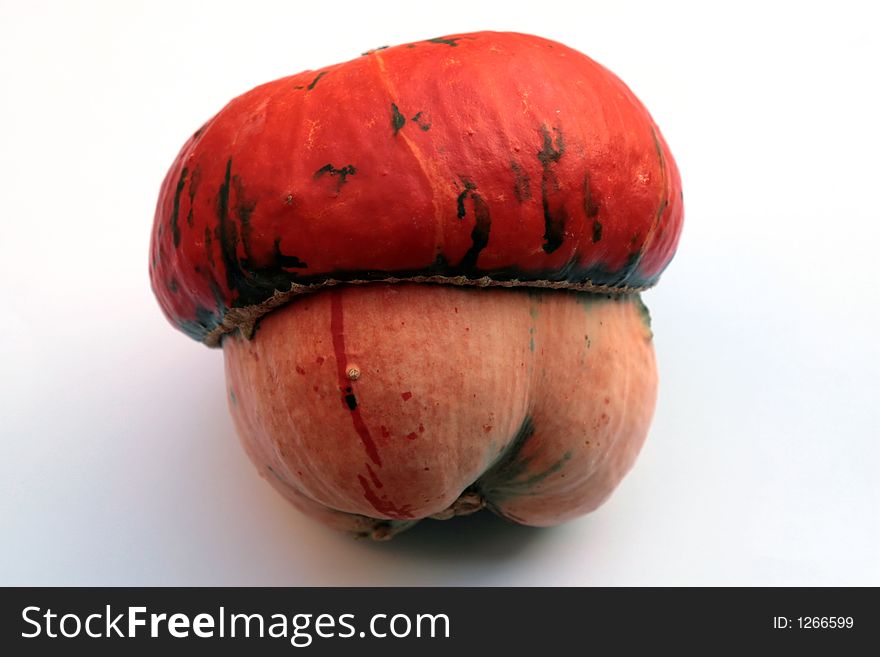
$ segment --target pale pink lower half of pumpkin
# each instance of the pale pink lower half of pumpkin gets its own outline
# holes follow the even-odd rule
[[[231,411],[245,449],[263,476],[301,511],[339,529],[382,539],[428,516],[445,517],[485,507],[513,521],[536,526],[553,525],[592,511],[609,496],[633,463],[646,437],[655,405],[657,378],[648,313],[637,296],[610,297],[552,290],[462,288],[439,285],[376,284],[342,287],[303,297],[265,316],[251,340],[232,334],[223,341]]]

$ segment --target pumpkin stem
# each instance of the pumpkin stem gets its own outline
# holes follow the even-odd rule
[[[481,494],[475,491],[465,491],[452,505],[445,510],[436,514],[429,516],[433,519],[440,520],[446,520],[456,516],[470,515],[486,507],[486,501]]]

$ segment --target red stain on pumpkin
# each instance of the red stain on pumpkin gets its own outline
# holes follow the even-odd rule
[[[362,418],[352,386],[346,370],[347,362],[345,351],[344,330],[342,300],[342,290],[335,290],[330,292],[331,318],[331,331],[334,350],[337,366],[337,374],[342,404],[350,411],[355,430],[358,434],[370,459],[377,465],[381,466],[381,460],[369,430]]]
[[[305,375],[305,370],[301,366],[297,365],[295,367],[296,372],[300,374],[301,375]]]
[[[389,438],[391,434],[389,430],[383,425],[379,427],[383,438]]]
[[[313,389],[316,392],[318,392],[319,388],[316,384],[315,386],[314,384]]]
[[[364,498],[380,513],[396,519],[408,519],[413,518],[410,505],[405,505],[399,508],[393,503],[384,498],[381,498],[374,492],[366,478],[362,475],[358,475],[358,479],[364,491]]]
[[[419,426],[419,432],[422,433],[425,431],[424,425],[420,423]]]
[[[380,481],[378,477],[370,466],[369,463],[365,463],[366,468],[374,485],[378,488],[382,488],[383,486],[382,482]]]
[[[492,430],[493,426],[488,424],[482,426],[485,433],[489,433]]]
[[[318,356],[315,362],[319,365],[321,365],[323,364],[325,360],[322,356]]]
[[[418,436],[419,435],[415,432],[411,432],[405,437],[409,440],[415,440]]]
[[[610,398],[606,396],[604,399],[604,403],[607,405],[610,404]]]
[[[401,393],[401,396],[404,401],[408,401],[412,396],[412,393],[408,391]]]

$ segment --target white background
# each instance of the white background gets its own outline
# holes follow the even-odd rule
[[[480,2],[16,2],[0,3],[0,374],[0,584],[501,585],[880,584],[880,376],[878,264],[880,245],[880,49],[874,3],[710,3],[578,1]],[[678,256],[646,300],[652,310],[662,385],[655,422],[639,462],[609,502],[593,515],[551,530],[520,528],[484,514],[447,523],[428,522],[389,543],[354,542],[297,514],[260,479],[240,448],[225,407],[222,354],[185,338],[164,321],[148,286],[148,240],[159,183],[185,138],[230,98],[264,81],[354,57],[372,47],[479,29],[526,31],[562,41],[612,68],[640,96],[658,121],[682,170],[687,217]]]

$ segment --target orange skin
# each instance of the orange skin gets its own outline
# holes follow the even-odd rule
[[[299,298],[264,317],[251,341],[233,333],[223,339],[231,412],[248,455],[271,484],[302,511],[338,529],[383,539],[428,516],[445,517],[485,507],[520,524],[550,526],[592,511],[606,499],[633,464],[647,433],[655,404],[657,377],[647,312],[637,295],[610,296],[534,289],[473,289],[442,285],[379,284],[346,286]]]
[[[156,208],[150,259],[151,284],[167,317],[189,336],[215,347],[223,334],[244,328],[276,294],[293,294],[332,281],[414,279],[425,276],[532,284],[549,282],[594,292],[636,292],[654,284],[674,254],[684,216],[679,170],[659,129],[634,93],[611,72],[584,55],[561,44],[526,34],[481,32],[415,42],[371,52],[354,60],[266,83],[234,99],[186,142],[165,178]]]

